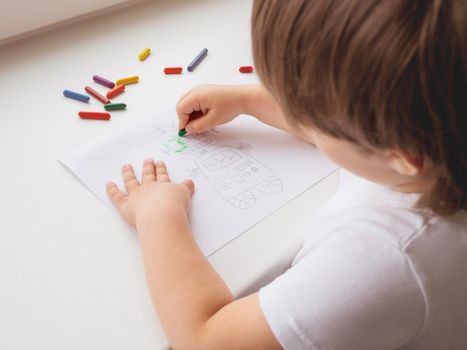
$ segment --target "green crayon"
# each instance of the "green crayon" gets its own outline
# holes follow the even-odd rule
[[[118,110],[122,110],[126,109],[127,105],[124,103],[115,103],[111,104],[108,104],[104,105],[104,109],[107,111]]]

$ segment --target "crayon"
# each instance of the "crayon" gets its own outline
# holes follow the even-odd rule
[[[145,48],[139,55],[138,57],[140,61],[144,61],[150,54],[151,53],[151,49],[149,48]]]
[[[192,62],[188,65],[187,70],[190,72],[194,71],[195,69],[203,59],[207,56],[208,50],[207,48],[203,48],[203,50],[194,58]]]
[[[183,137],[187,132],[184,127],[182,130],[181,128],[178,132],[178,136],[180,137]]]
[[[64,96],[69,98],[77,100],[83,102],[88,103],[90,99],[90,97],[86,95],[82,94],[69,90],[64,90],[63,93]]]
[[[164,73],[167,74],[181,74],[183,70],[183,68],[181,67],[168,67],[164,68]]]
[[[109,99],[110,99],[122,93],[125,89],[125,85],[118,85],[106,93],[106,97]]]
[[[127,85],[137,83],[139,82],[139,77],[137,76],[129,76],[131,77],[127,77],[119,79],[116,81],[116,85]]]
[[[104,105],[104,109],[107,111],[118,110],[122,110],[126,109],[126,106],[128,106],[124,103],[111,103],[113,104],[108,104]]]
[[[85,89],[86,92],[101,102],[105,104],[107,104],[111,102],[111,101],[104,96],[99,93],[95,90],[88,86],[86,86]]]
[[[253,66],[242,66],[239,68],[239,72],[242,73],[252,73],[253,71]]]
[[[100,84],[109,88],[114,88],[115,84],[113,82],[106,79],[98,75],[94,75],[93,78],[93,79],[95,82]]]
[[[109,120],[111,117],[109,113],[103,112],[86,112],[82,111],[78,113],[78,116],[82,119],[88,119],[105,120]]]

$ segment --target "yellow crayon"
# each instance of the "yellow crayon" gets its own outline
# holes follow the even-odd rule
[[[131,77],[127,77],[119,79],[116,81],[116,85],[127,85],[137,83],[139,82],[139,76],[129,76]]]
[[[139,55],[138,57],[140,61],[142,61],[146,59],[150,54],[151,53],[151,49],[149,48],[145,48]]]

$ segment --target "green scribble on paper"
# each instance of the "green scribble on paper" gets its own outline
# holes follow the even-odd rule
[[[186,150],[188,147],[187,143],[181,138],[178,136],[176,136],[171,138],[164,142],[164,148],[170,152],[175,153],[180,153]]]

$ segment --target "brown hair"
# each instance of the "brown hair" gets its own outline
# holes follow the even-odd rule
[[[442,216],[452,214],[461,209],[467,209],[467,112],[466,108],[467,90],[466,83],[467,67],[467,4],[462,0],[255,0],[252,19],[253,52],[256,69],[263,83],[274,95],[282,106],[290,121],[315,128],[331,136],[349,141],[366,149],[398,150],[423,159],[424,171],[428,169],[433,178],[432,184],[422,194],[416,206],[431,209]]]

